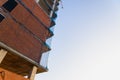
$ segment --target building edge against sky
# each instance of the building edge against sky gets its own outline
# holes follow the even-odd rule
[[[48,2],[48,5],[51,10],[49,13],[50,14],[47,13],[49,17],[50,17],[52,21],[51,25],[52,24],[51,26],[53,26],[49,28],[50,30],[50,31],[54,32],[55,18],[56,20],[57,14],[56,12],[58,11],[58,7],[57,6],[59,5],[59,1],[61,0],[50,0],[53,1],[53,5],[50,5]],[[41,65],[47,68],[48,61],[49,53],[51,52],[47,51],[49,52],[44,52],[46,53],[42,54],[42,58],[40,64]],[[52,39],[52,38],[50,38],[46,40],[46,42],[50,47]],[[42,0],[35,0],[40,4]],[[44,11],[44,6],[43,9]],[[45,0],[43,0],[43,1],[44,1]],[[46,1],[47,1],[48,0],[46,0]]]
[[[1,28],[0,35],[0,47],[6,49],[4,50],[8,50],[10,52],[6,55],[7,57],[2,61],[4,61],[0,66],[8,70],[16,73],[22,75],[27,75],[32,68],[33,65],[37,66],[39,69],[38,68],[38,73],[42,72],[47,71],[47,61],[49,53],[50,48],[50,44],[51,38],[53,35],[53,27],[55,24],[55,20],[57,16],[56,12],[58,9],[59,1],[61,0],[31,0],[31,2],[28,0],[1,0],[0,3],[0,24]],[[22,67],[18,67],[21,65],[23,65]],[[14,66],[13,64],[14,61]],[[9,34],[9,38],[8,36]],[[7,64],[8,63],[10,64]]]

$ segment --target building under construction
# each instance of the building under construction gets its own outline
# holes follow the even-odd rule
[[[47,71],[47,60],[50,49],[51,51],[48,41],[50,41],[53,34],[52,29],[55,24],[55,21],[54,21],[57,16],[56,12],[58,9],[59,1],[61,0],[0,0],[0,80],[34,80],[34,77],[36,73],[39,73]],[[23,77],[26,76],[27,78]]]

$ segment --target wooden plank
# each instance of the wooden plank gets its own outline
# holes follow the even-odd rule
[[[27,77],[31,80],[34,80],[35,76],[37,72],[37,69],[39,69],[35,66],[33,66],[33,69],[29,77]]]
[[[0,52],[0,64],[2,62],[7,53],[7,51],[3,49],[1,49]]]

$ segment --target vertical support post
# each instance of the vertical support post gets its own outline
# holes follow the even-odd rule
[[[31,73],[28,78],[30,79],[28,80],[34,80],[35,76],[37,72],[37,69],[39,69],[35,66],[34,65]]]
[[[2,62],[5,57],[7,53],[7,51],[3,49],[1,49],[0,52],[0,64]]]

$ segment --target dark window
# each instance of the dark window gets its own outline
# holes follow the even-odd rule
[[[3,7],[10,12],[17,6],[17,2],[14,0],[8,0],[4,5],[3,3]]]
[[[0,22],[3,22],[1,21],[5,18],[4,17],[1,13],[0,16]]]

